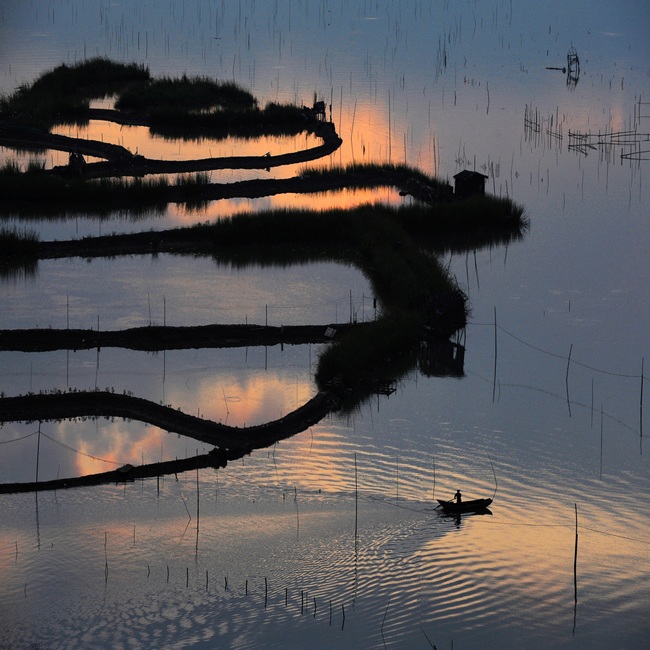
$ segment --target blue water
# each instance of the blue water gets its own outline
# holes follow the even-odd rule
[[[448,179],[465,167],[487,174],[487,191],[512,197],[525,206],[532,226],[523,242],[441,256],[471,301],[463,379],[428,377],[414,370],[389,397],[378,396],[347,418],[332,416],[304,433],[221,469],[117,487],[2,497],[3,523],[0,533],[0,645],[19,647],[323,647],[644,647],[650,631],[649,470],[643,443],[642,385],[648,395],[650,286],[647,172],[650,128],[648,10],[643,3],[402,2],[387,0],[346,2],[175,2],[11,3],[0,10],[0,89],[8,92],[52,66],[97,54],[147,63],[155,74],[205,74],[239,81],[264,100],[325,101],[345,144],[324,165],[360,160],[405,162]],[[3,326],[64,326],[67,317],[118,328],[168,317],[175,323],[265,319],[269,304],[274,318],[343,320],[367,301],[367,282],[353,269],[288,269],[286,275],[250,270],[236,281],[202,259],[172,262],[137,258],[88,264],[75,262],[39,267],[36,276],[2,284]],[[6,394],[103,382],[220,421],[240,423],[273,419],[309,399],[317,348],[294,350],[166,353],[165,358],[114,351],[39,356],[2,353],[1,388]],[[41,423],[41,431],[72,450],[42,437],[40,471],[52,477],[88,468],[197,452],[195,444],[135,422]],[[0,478],[35,474],[37,424],[4,426],[0,434]],[[496,495],[491,515],[449,521],[434,510],[435,498],[450,497],[459,487],[467,497]],[[560,70],[572,44],[580,55],[580,79],[571,84]],[[569,133],[591,134],[595,149],[571,150]],[[634,131],[631,145],[605,134]],[[579,533],[576,582],[574,576],[576,507]],[[525,116],[534,115],[539,131],[525,127]],[[47,224],[47,238],[57,237],[56,223]],[[90,214],[81,230],[99,227]],[[102,232],[122,229],[117,217]]]

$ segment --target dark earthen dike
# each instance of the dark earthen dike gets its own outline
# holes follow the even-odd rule
[[[176,349],[225,348],[255,346],[294,345],[331,342],[334,334],[346,333],[353,327],[363,327],[363,323],[353,324],[336,324],[293,326],[235,325],[215,325],[176,327],[168,326],[148,326],[115,331],[100,331],[89,329],[30,329],[0,330],[0,350],[9,351],[38,352],[66,349],[75,350],[114,347],[146,351],[158,351]]]
[[[75,392],[17,396],[0,398],[0,422],[50,420],[93,417],[117,417],[136,420],[157,426],[169,432],[186,436],[215,447],[210,453],[194,458],[134,467],[128,466],[114,471],[74,478],[68,478],[42,482],[0,484],[0,493],[11,493],[85,486],[158,476],[200,467],[225,466],[227,461],[242,457],[255,449],[266,447],[303,431],[317,423],[338,407],[340,401],[334,392],[321,391],[302,406],[280,419],[252,427],[234,427],[188,415],[178,410],[137,397],[103,391]]]

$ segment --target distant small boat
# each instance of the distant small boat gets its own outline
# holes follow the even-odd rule
[[[492,502],[492,498],[487,498],[483,499],[480,499],[457,502],[454,500],[442,500],[438,499],[438,502],[445,512],[453,513],[474,512],[481,511],[487,509]]]

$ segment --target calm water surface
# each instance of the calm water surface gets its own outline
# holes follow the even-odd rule
[[[649,9],[642,3],[400,2],[393,0],[268,3],[249,2],[74,3],[10,3],[0,9],[0,89],[7,93],[46,69],[97,54],[147,63],[154,74],[202,74],[240,81],[263,101],[326,101],[345,145],[320,166],[355,160],[406,162],[448,179],[465,167],[486,173],[488,191],[512,196],[525,206],[532,225],[524,241],[505,247],[443,253],[443,261],[470,297],[472,316],[466,334],[464,378],[428,377],[414,369],[391,396],[374,398],[348,418],[333,416],[297,436],[226,467],[143,483],[3,498],[0,537],[0,646],[49,648],[124,647],[504,647],[643,648],[650,633],[649,467],[642,437],[642,364],[649,365],[650,283],[647,173],[650,125]],[[78,260],[40,263],[34,275],[2,281],[2,327],[67,326],[119,328],[156,322],[327,322],[372,317],[371,288],[357,271],[333,265],[237,271],[205,259],[159,257],[87,262]],[[113,387],[236,425],[267,421],[296,408],[312,395],[317,345],[289,348],[176,352],[154,355],[117,350],[43,354],[2,353],[1,389],[7,394],[50,389]],[[51,478],[203,452],[196,444],[140,423],[103,421],[41,423],[40,475]],[[393,191],[271,199],[216,203],[198,215],[177,208],[136,221],[125,215],[27,223],[48,238],[167,227],[266,207],[352,205],[364,200],[402,201]],[[7,425],[0,431],[0,476],[3,481],[34,479],[39,423]],[[467,497],[497,494],[491,515],[447,519],[434,510],[435,497],[449,497],[459,486]],[[545,67],[562,67],[572,44],[581,58],[578,84]],[[570,132],[601,134],[593,149],[569,150]],[[266,153],[271,144],[228,142],[219,151]],[[632,145],[613,144],[609,132],[635,131]],[[574,584],[575,506],[579,522],[579,550]],[[279,144],[283,151],[306,146],[299,137]],[[187,155],[171,143],[165,157]]]

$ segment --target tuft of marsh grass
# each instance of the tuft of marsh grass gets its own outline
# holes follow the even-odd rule
[[[18,163],[14,159],[10,159],[6,160],[2,166],[0,166],[0,175],[9,178],[13,178],[23,173]]]
[[[219,82],[205,77],[188,77],[184,75],[179,78],[164,78],[139,80],[131,83],[118,94],[114,107],[119,110],[135,110],[140,112],[151,113],[170,109],[195,112],[207,109],[251,109],[257,107],[257,101],[251,93],[232,81]]]
[[[0,167],[0,177],[4,177],[14,179],[24,173],[33,174],[43,171],[44,167],[42,163],[36,160],[30,160],[26,168],[25,172],[21,169],[16,160],[10,159],[4,162]]]
[[[205,77],[151,78],[149,70],[142,65],[118,63],[105,58],[94,58],[71,66],[64,64],[44,73],[31,84],[19,87],[13,94],[0,98],[0,112],[12,117],[13,123],[48,130],[56,124],[87,124],[90,100],[116,94],[115,109],[136,112],[146,119],[153,133],[171,138],[226,137],[230,135],[245,137],[257,137],[263,135],[293,135],[308,129],[312,122],[301,108],[294,105],[271,102],[261,109],[252,93],[233,81],[217,81]]]
[[[339,340],[321,350],[315,375],[316,384],[320,389],[324,389],[333,382],[338,383],[355,391],[367,388],[381,379],[393,379],[413,367],[419,346],[422,322],[415,312],[404,312],[397,316],[382,318],[358,328],[354,328]]]
[[[422,183],[431,187],[449,185],[446,181],[426,174],[419,169],[404,164],[382,163],[360,163],[354,162],[345,165],[319,168],[311,168],[303,170],[300,175],[303,178],[315,179],[320,178],[337,178],[343,176],[353,176],[357,175],[375,179],[374,185],[378,185],[381,178],[385,177],[387,181],[393,181],[399,179]]]
[[[142,65],[133,63],[129,64],[119,63],[103,57],[97,57],[71,65],[63,64],[42,74],[30,85],[22,85],[13,94],[0,98],[0,112],[29,115],[29,125],[49,128],[64,116],[88,110],[90,100],[106,97],[125,85],[136,80],[145,80],[150,78],[149,70]]]
[[[240,108],[235,107],[219,108],[198,112],[188,112],[181,107],[153,108],[148,114],[148,120],[152,134],[172,139],[198,139],[206,137],[221,138],[232,136],[253,138],[268,135],[294,135],[309,129],[311,125],[302,109],[294,105],[271,102],[263,110],[256,106]]]
[[[4,226],[0,228],[0,262],[13,257],[35,257],[37,254],[39,239],[38,233],[34,230],[11,228]]]

